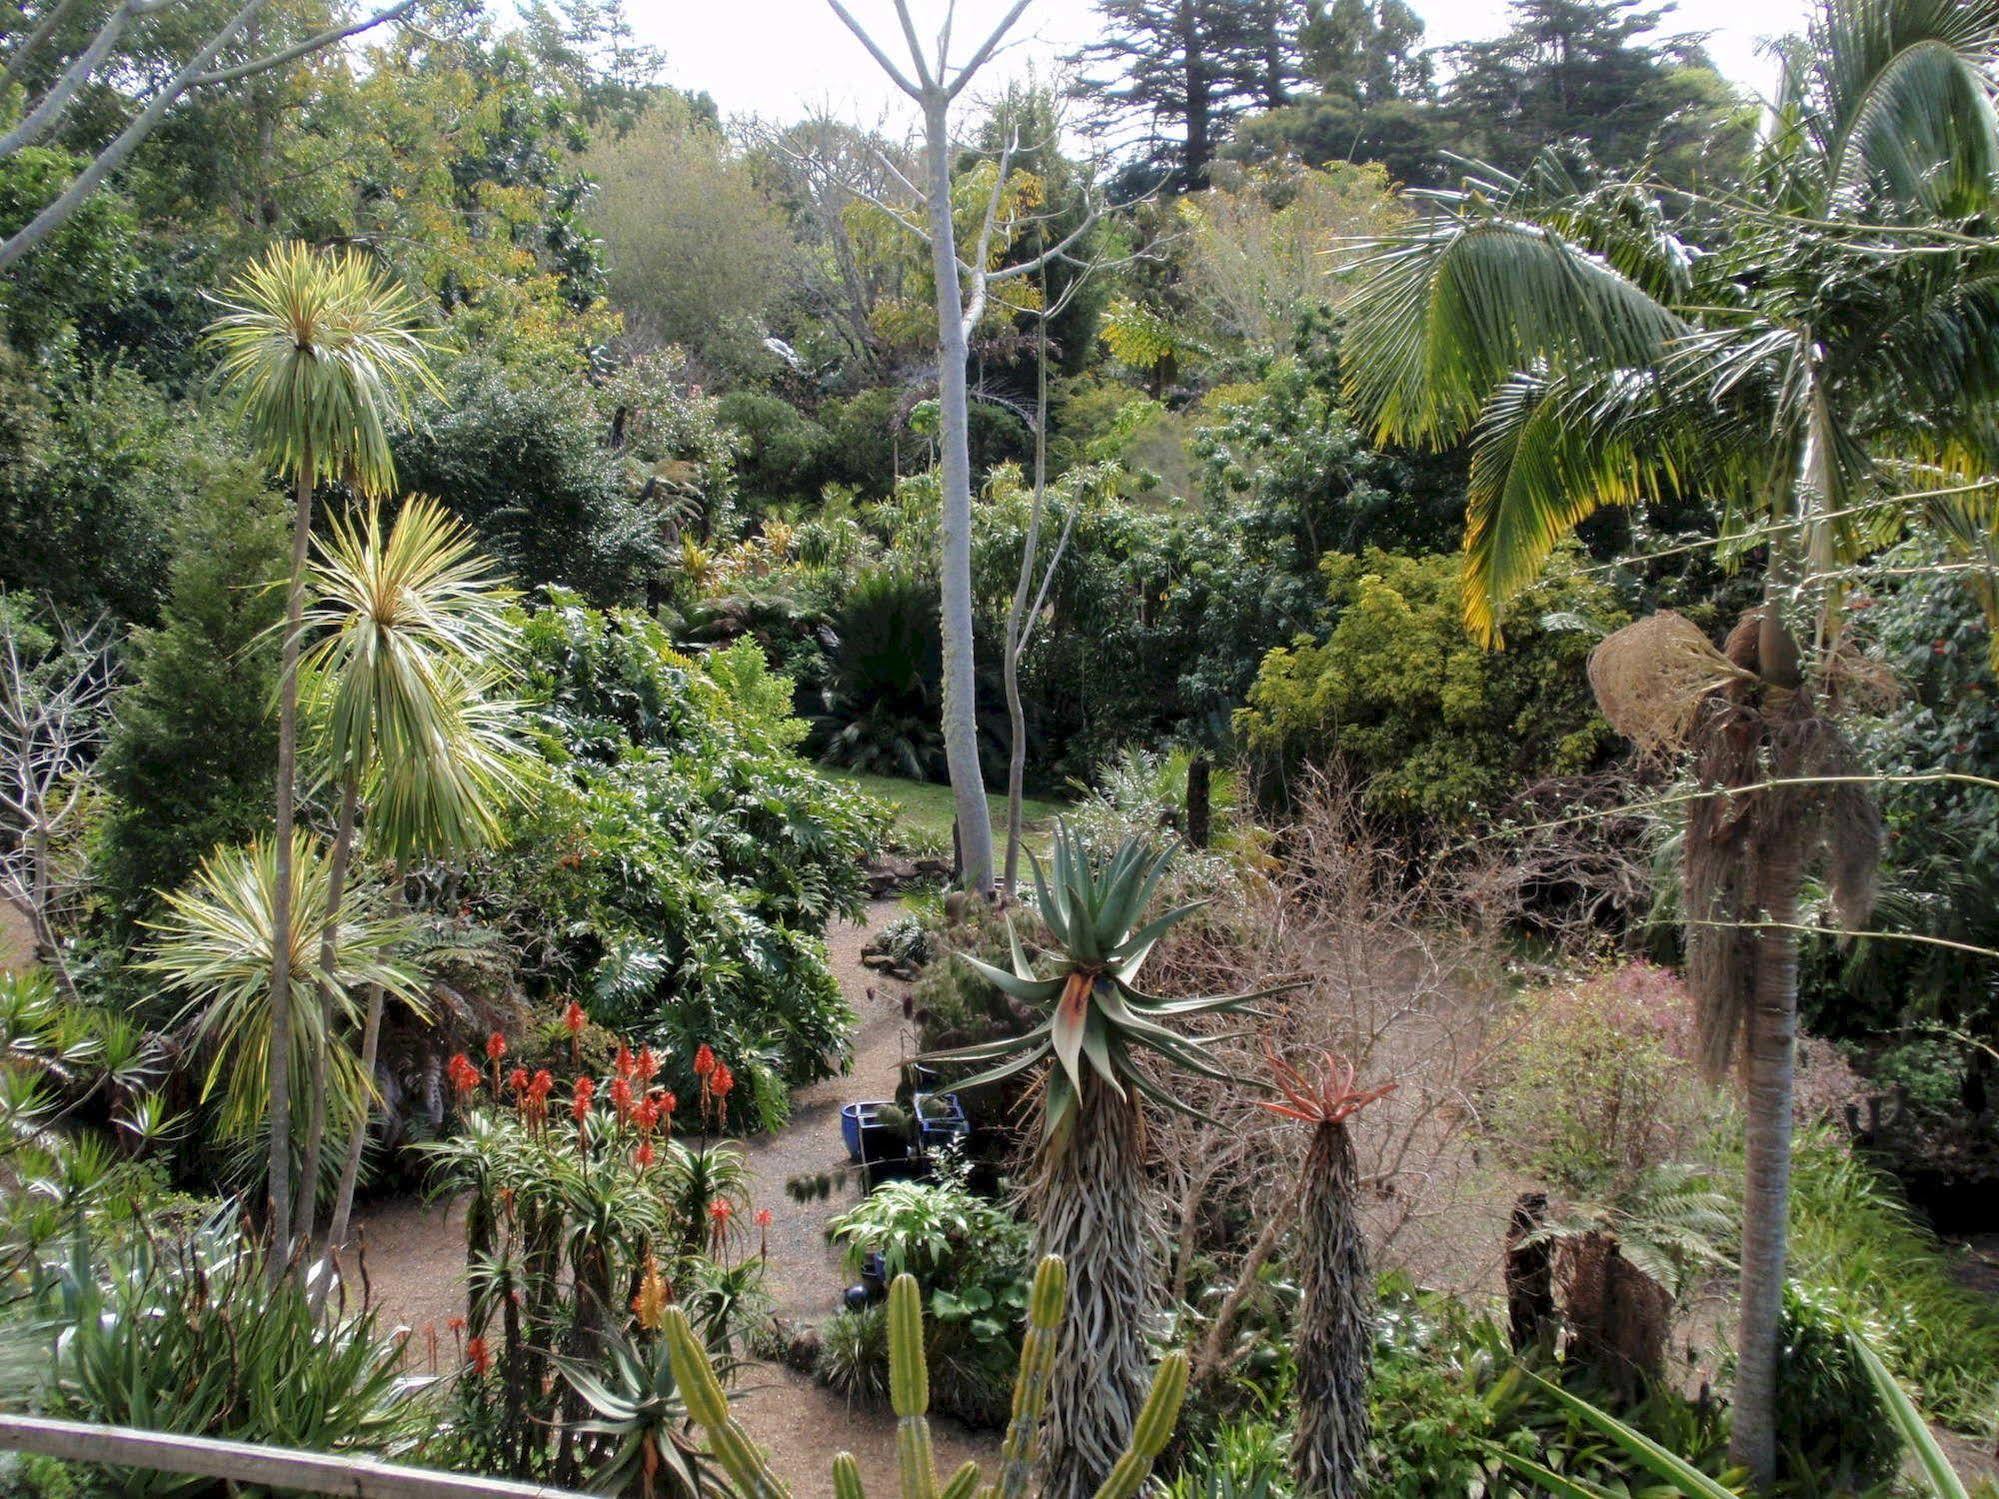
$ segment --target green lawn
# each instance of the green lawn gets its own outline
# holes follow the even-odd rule
[[[898,837],[909,848],[929,853],[949,854],[954,811],[951,789],[945,785],[822,767],[824,774],[851,784],[896,808]],[[1039,849],[1055,817],[1066,808],[1063,802],[1027,796],[1023,802],[1023,827]],[[996,840],[1003,839],[1006,808],[1004,796],[989,796]]]

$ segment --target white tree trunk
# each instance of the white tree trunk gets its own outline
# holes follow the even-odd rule
[[[951,204],[951,155],[947,96],[933,88],[923,105],[926,138],[928,214],[939,329],[942,509],[939,565],[944,683],[943,725],[948,771],[954,795],[964,887],[983,893],[993,890],[993,835],[977,745],[971,566],[971,509],[965,314]]]

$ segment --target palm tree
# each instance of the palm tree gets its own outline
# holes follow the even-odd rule
[[[441,394],[441,387],[425,361],[427,346],[414,330],[418,309],[406,291],[382,278],[356,250],[322,254],[296,242],[280,244],[250,268],[218,299],[225,312],[204,331],[204,343],[220,355],[215,384],[234,402],[260,457],[296,487],[296,508],[281,665],[275,830],[274,929],[271,975],[269,1194],[274,1241],[273,1274],[285,1263],[292,1236],[290,1038],[291,899],[297,734],[297,661],[314,487],[321,481],[344,480],[369,493],[390,489],[395,473],[384,419],[405,408],[413,386]]]
[[[333,1001],[337,918],[344,896],[365,782],[379,768],[368,810],[368,835],[397,865],[412,852],[435,854],[485,846],[500,835],[500,814],[517,785],[514,747],[495,718],[507,705],[485,703],[487,663],[505,659],[516,635],[506,611],[511,593],[496,578],[469,531],[432,499],[418,496],[403,508],[385,537],[378,502],[335,524],[309,579],[315,602],[303,618],[304,633],[321,637],[300,663],[309,702],[325,725],[327,762],[340,793],[335,835],[328,862],[327,923],[320,948],[321,1004]],[[326,1065],[322,1054],[312,1066],[305,1158],[315,1161],[324,1138],[327,1108]],[[362,1078],[372,1080],[382,995],[371,990],[362,1041]],[[295,1216],[299,1239],[310,1242],[315,1230],[315,1176],[303,1180]],[[343,1236],[353,1188],[345,1168],[329,1224]],[[347,1144],[355,1175],[366,1122],[365,1102]]]
[[[1142,921],[1168,873],[1171,853],[1133,837],[1107,858],[1095,858],[1058,823],[1050,880],[1034,861],[1037,909],[1052,939],[1053,976],[1041,978],[1014,939],[1010,971],[960,953],[962,960],[1011,999],[1049,1011],[1028,1033],[929,1056],[924,1061],[990,1064],[957,1087],[979,1087],[1051,1061],[1043,1083],[1044,1121],[1033,1192],[1037,1207],[1037,1255],[1057,1255],[1072,1269],[1076,1314],[1066,1324],[1050,1384],[1044,1493],[1052,1499],[1085,1499],[1107,1480],[1129,1440],[1146,1392],[1149,1326],[1160,1313],[1164,1284],[1157,1256],[1160,1238],[1145,1168],[1144,1099],[1197,1118],[1204,1117],[1149,1077],[1138,1060],[1145,1053],[1212,1080],[1238,1081],[1209,1055],[1206,1041],[1172,1028],[1179,1019],[1241,1009],[1290,985],[1245,995],[1164,999],[1133,987],[1156,941],[1204,903],[1189,903]]]
[[[1651,670],[1679,664],[1688,699],[1650,709],[1692,730],[1701,784],[1744,786],[1837,768],[1844,746],[1817,706],[1791,623],[1807,617],[1822,648],[1836,639],[1842,570],[1915,523],[1963,551],[1991,558],[1992,402],[1999,384],[1999,251],[1987,230],[1999,176],[1990,69],[1999,35],[1999,0],[1826,0],[1787,58],[1786,83],[1741,196],[1686,204],[1682,228],[1644,182],[1600,182],[1548,152],[1519,178],[1479,169],[1459,191],[1421,194],[1431,211],[1411,230],[1365,248],[1343,351],[1349,399],[1382,441],[1472,444],[1465,561],[1465,620],[1475,634],[1497,645],[1504,602],[1533,578],[1561,537],[1600,507],[1694,493],[1719,504],[1726,528],[1768,540],[1766,601],[1732,636],[1727,659],[1662,630]],[[1689,841],[1690,974],[1702,998],[1710,1066],[1744,1057],[1747,1165],[1734,1457],[1762,1482],[1774,1468],[1771,1409],[1785,1252],[1799,882],[1808,858],[1826,851],[1851,896],[1865,896],[1871,812],[1849,794],[1788,786],[1696,804]]]
[[[350,1097],[359,1094],[363,1083],[349,1051],[334,1045],[331,1027],[353,1017],[361,989],[376,985],[416,1006],[423,993],[418,974],[394,954],[407,935],[406,924],[375,909],[349,910],[337,924],[325,915],[329,866],[316,839],[296,830],[291,857],[282,864],[268,838],[211,853],[187,888],[169,895],[144,967],[187,995],[197,1040],[210,1055],[203,1094],[223,1094],[222,1128],[227,1134],[248,1135],[270,1111],[271,1050],[289,1045],[293,1069],[308,1068],[317,1054],[331,1052],[334,1090]],[[276,1026],[280,1007],[271,985],[273,952],[288,954],[280,982],[302,1024],[283,1034]],[[327,936],[334,950],[331,1006],[309,1002],[321,980],[316,959]],[[290,879],[289,900],[279,900],[279,880]],[[291,927],[278,928],[280,910]]]

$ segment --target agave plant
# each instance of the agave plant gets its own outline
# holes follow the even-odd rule
[[[1050,872],[1033,860],[1037,907],[1052,939],[1050,975],[1037,973],[1009,925],[1011,972],[962,954],[960,958],[1012,999],[1046,1011],[1027,1034],[931,1055],[926,1061],[991,1064],[959,1087],[1000,1081],[1047,1061],[1043,1136],[1035,1186],[1038,1251],[1059,1256],[1075,1271],[1080,1313],[1068,1323],[1053,1376],[1055,1393],[1049,1420],[1046,1489],[1049,1495],[1086,1496],[1108,1477],[1130,1437],[1144,1397],[1148,1326],[1160,1309],[1162,1290],[1155,1216],[1144,1168],[1143,1097],[1195,1118],[1204,1116],[1147,1076],[1144,1056],[1216,1081],[1239,1081],[1209,1053],[1209,1039],[1181,1033],[1171,1023],[1202,1015],[1239,1011],[1294,984],[1241,995],[1168,999],[1139,991],[1135,980],[1160,937],[1203,905],[1193,901],[1143,921],[1168,872],[1172,850],[1129,838],[1107,859],[1095,859],[1066,826],[1057,824]]]
[[[596,1493],[641,1495],[641,1499],[696,1499],[720,1491],[719,1469],[689,1436],[689,1417],[664,1340],[645,1344],[622,1334],[609,1339],[601,1357],[586,1363],[565,1359],[556,1360],[560,1373],[593,1413],[576,1429],[610,1439],[614,1445],[592,1474],[591,1487]]]
[[[1305,1163],[1298,1218],[1301,1302],[1295,1346],[1298,1369],[1299,1417],[1293,1444],[1293,1467],[1299,1494],[1310,1499],[1347,1499],[1365,1492],[1364,1468],[1370,1436],[1369,1393],[1374,1327],[1375,1288],[1357,1215],[1358,1178],[1348,1122],[1360,1110],[1393,1090],[1396,1083],[1361,1090],[1352,1065],[1326,1050],[1307,1071],[1270,1054],[1270,1064],[1281,1098],[1262,1104],[1268,1110],[1313,1126]]]

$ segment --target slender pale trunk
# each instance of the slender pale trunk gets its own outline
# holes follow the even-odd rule
[[[327,899],[324,907],[317,966],[316,1001],[320,1008],[318,1040],[312,1051],[308,1126],[296,1218],[300,1243],[310,1244],[315,1237],[320,1153],[323,1149],[327,1119],[330,1058],[336,1014],[335,989],[338,955],[339,920],[351,857],[358,807],[359,773],[350,771],[343,786],[336,833],[329,859]]]
[[[347,1143],[346,1153],[329,1224],[326,1245],[329,1250],[339,1249],[347,1243],[352,1209],[366,1138],[384,1007],[384,991],[381,985],[370,985],[360,1051],[359,1065],[362,1087],[361,1109]],[[392,863],[388,876],[392,902],[400,909],[403,902],[401,865]]]
[[[1149,1384],[1151,1359],[1147,1337],[1159,1314],[1164,1281],[1159,1223],[1144,1165],[1144,1123],[1135,1094],[1120,1099],[1101,1079],[1088,1078],[1065,1140],[1045,1146],[1037,1197],[1036,1255],[1060,1254],[1069,1268],[1071,1301],[1049,1386],[1043,1453],[1045,1499],[1092,1499],[1127,1445]]]
[[[295,519],[285,627],[281,650],[278,752],[274,839],[276,879],[272,908],[273,925],[270,1013],[268,1186],[272,1237],[271,1276],[276,1281],[289,1261],[293,1234],[290,1144],[292,1015],[291,1010],[293,845],[298,706],[297,671],[313,499],[312,456],[308,450],[301,458],[296,485]]]
[[[1000,893],[1009,901],[1016,889],[1023,815],[1026,732],[1024,708],[1019,682],[1019,668],[1024,649],[1022,638],[1028,603],[1034,587],[1040,535],[1046,500],[1046,428],[1048,411],[1046,284],[1043,279],[1043,315],[1037,319],[1037,385],[1033,498],[1018,579],[1007,616],[1003,668],[1010,737],[1007,795],[1005,863]]]
[[[1779,846],[1758,848],[1761,917],[1769,923],[1757,938],[1754,1006],[1748,1039],[1745,1140],[1746,1153],[1737,1361],[1730,1457],[1765,1488],[1774,1476],[1776,1453],[1774,1410],[1782,1297],[1786,1268],[1797,978],[1796,920],[1803,853],[1796,832],[1778,829]]]
[[[947,761],[961,843],[963,882],[967,889],[990,894],[993,884],[993,835],[977,746],[971,564],[971,505],[968,433],[967,334],[952,211],[948,97],[933,88],[924,101],[928,180],[928,217],[939,328],[942,499],[940,574],[944,686],[943,725]]]

